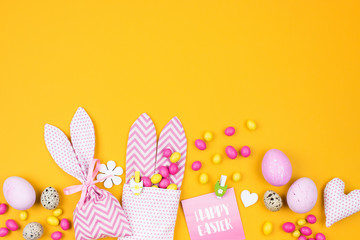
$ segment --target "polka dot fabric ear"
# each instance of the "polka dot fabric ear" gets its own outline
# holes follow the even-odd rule
[[[344,192],[345,184],[342,180],[338,178],[333,178],[326,186],[324,192],[325,213],[326,217],[326,226],[329,227],[335,223],[360,211],[360,190],[355,190],[346,195]]]

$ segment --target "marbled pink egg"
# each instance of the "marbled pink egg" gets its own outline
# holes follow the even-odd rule
[[[143,181],[143,186],[146,187],[151,187],[152,185],[151,179],[148,177],[141,177],[141,181]]]
[[[54,231],[51,235],[51,238],[54,240],[60,240],[62,237],[63,236],[61,232],[57,231],[55,233]]]
[[[161,188],[167,188],[170,184],[170,183],[169,179],[165,178],[164,178],[160,181],[159,186]]]
[[[171,158],[170,157],[172,154],[172,150],[167,148],[168,149],[164,149],[163,152],[163,156],[167,158]]]
[[[282,227],[283,230],[288,233],[291,233],[295,231],[295,224],[290,222],[287,222],[283,224]]]
[[[315,184],[311,179],[307,178],[304,177],[299,179],[292,184],[287,193],[287,201],[289,208],[293,211],[297,213],[305,213],[310,211],[315,205],[317,201],[318,194],[317,192],[317,188]]]
[[[205,141],[201,140],[202,139],[197,139],[195,142],[195,146],[200,150],[205,150],[206,149],[206,145]]]
[[[267,182],[274,186],[282,186],[288,183],[291,178],[292,174],[292,167],[290,162],[286,155],[281,151],[277,149],[272,149],[268,151],[267,151],[263,158],[262,163],[262,172],[264,177]]]
[[[308,227],[304,227],[300,228],[301,235],[302,234],[306,236],[308,236],[312,234],[312,230]]]
[[[298,240],[306,240],[308,239],[304,236],[303,235],[299,236]]]
[[[317,233],[315,237],[316,240],[326,240],[326,239],[325,235],[321,233]]]
[[[7,205],[3,203],[1,204],[0,205],[0,215],[5,214],[7,210]]]
[[[171,163],[169,167],[169,172],[172,176],[173,175],[177,174],[179,170],[177,164],[175,163]]]
[[[12,219],[8,219],[5,224],[8,229],[12,231],[15,231],[19,229],[19,225]]]
[[[227,127],[224,132],[226,134],[224,135],[230,136],[234,135],[235,131],[235,128],[233,127]]]
[[[66,230],[70,229],[70,221],[68,219],[65,218],[61,219],[60,224],[60,225],[63,230]]]
[[[158,172],[163,178],[167,178],[169,175],[169,171],[168,167],[164,166],[160,166],[158,170]]]
[[[311,224],[315,224],[317,222],[317,218],[313,215],[308,215],[306,218],[307,222]]]
[[[236,150],[233,146],[227,146],[225,150],[225,151],[227,155],[230,159],[236,159],[236,158],[238,154]]]
[[[203,164],[199,161],[196,161],[192,163],[192,169],[195,171],[197,171],[201,169],[202,165]]]
[[[4,236],[8,235],[9,231],[7,228],[0,228],[0,237],[6,237]]]

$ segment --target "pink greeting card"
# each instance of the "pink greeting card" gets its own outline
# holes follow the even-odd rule
[[[191,240],[216,240],[220,239],[235,240],[244,240],[245,238],[244,231],[236,199],[234,190],[233,188],[229,188],[224,196],[219,200],[214,193],[212,193],[184,200],[181,201],[185,216]]]

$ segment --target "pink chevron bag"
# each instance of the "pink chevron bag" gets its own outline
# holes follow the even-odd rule
[[[45,126],[45,139],[46,145],[51,155],[59,167],[69,174],[78,179],[82,184],[64,189],[65,194],[70,194],[81,191],[81,197],[73,213],[73,220],[75,232],[75,236],[77,240],[84,240],[97,239],[107,237],[122,237],[131,236],[132,234],[128,220],[118,200],[109,192],[95,186],[96,183],[105,179],[94,180],[99,169],[100,165],[100,161],[94,158],[95,140],[94,127],[90,118],[83,108],[78,108],[76,113],[71,122],[70,127],[71,143],[63,132],[54,126],[47,124]]]
[[[169,176],[170,182],[176,184],[180,188],[182,183],[185,167],[187,144],[185,133],[181,123],[178,118],[174,117],[165,127],[161,132],[158,143],[155,127],[150,117],[144,113],[135,121],[130,130],[128,141],[126,159],[126,183],[123,189],[122,203],[125,211],[128,217],[133,236],[126,237],[120,239],[133,240],[142,240],[161,239],[166,240],[173,239],[175,226],[181,191],[166,189],[148,187],[144,187],[140,195],[136,195],[132,192],[129,182],[135,171],[139,171],[142,177],[151,177],[157,170],[161,166],[169,166],[170,162],[167,158],[162,156],[163,149],[169,148],[174,152],[181,152],[181,159],[177,162],[179,170],[177,174]]]

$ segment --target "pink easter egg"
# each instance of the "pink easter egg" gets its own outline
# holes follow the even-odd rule
[[[70,221],[68,219],[65,218],[61,219],[60,224],[60,225],[63,230],[66,230],[70,229]]]
[[[148,177],[141,177],[141,181],[143,181],[143,186],[146,187],[151,187],[152,185],[151,179]]]
[[[14,220],[10,219],[8,220],[7,220],[5,224],[8,229],[12,231],[15,231],[19,229],[19,226],[18,225]]]
[[[290,162],[286,155],[281,151],[277,149],[272,149],[267,151],[263,158],[262,163],[262,172],[264,177],[267,182],[274,186],[282,186],[288,183],[291,177],[292,173],[292,167]]]
[[[13,176],[6,179],[3,185],[3,190],[4,196],[8,204],[12,207],[18,210],[26,210],[33,206],[35,202],[36,198],[36,193],[33,187],[29,182],[24,179],[20,177],[14,176]]]
[[[61,232],[57,231],[55,233],[54,231],[51,235],[51,238],[54,240],[60,240],[62,238],[63,234]]]
[[[307,240],[316,240],[314,238],[310,238]]]
[[[158,172],[163,178],[167,178],[169,175],[169,171],[168,167],[164,166],[160,166],[158,170]]]
[[[167,188],[170,183],[169,179],[165,178],[164,178],[160,181],[159,186],[161,188]]]
[[[290,233],[294,232],[295,230],[295,224],[290,222],[287,222],[283,224],[282,227],[285,232]]]
[[[288,191],[286,200],[287,200],[288,207],[293,211],[297,213],[305,213],[310,211],[315,205],[317,201],[318,194],[316,185],[311,179],[304,177],[295,181],[290,187]]]
[[[325,235],[321,233],[317,233],[315,237],[316,240],[326,240],[326,239]]]
[[[179,170],[177,164],[175,163],[171,163],[169,167],[169,172],[172,176],[173,175],[177,174]]]
[[[206,149],[206,145],[205,141],[201,140],[202,139],[197,139],[195,142],[195,146],[200,150],[205,150]]]
[[[236,158],[238,154],[236,150],[233,146],[227,146],[225,150],[225,151],[227,155],[230,159],[234,159]]]
[[[241,156],[245,157],[249,157],[251,153],[251,151],[249,147],[247,146],[243,146],[240,151]]]
[[[4,204],[0,204],[0,215],[5,214],[7,210],[7,205],[3,203]]]
[[[312,230],[308,227],[304,227],[300,228],[301,235],[302,234],[306,236],[308,236],[312,234]]]
[[[0,228],[0,237],[5,237],[9,232],[10,231],[6,228]]]
[[[169,158],[172,154],[172,150],[167,148],[168,149],[164,149],[163,152],[163,156],[167,158]]]
[[[306,237],[302,235],[297,239],[300,240],[306,240]]]
[[[202,163],[199,161],[195,161],[194,163],[193,161],[192,168],[195,172],[196,171],[200,170],[202,166]]]
[[[306,218],[307,222],[311,224],[312,224],[316,223],[317,219],[314,215],[308,215]]]
[[[235,128],[233,127],[230,127],[226,128],[224,132],[226,134],[224,135],[230,136],[234,135],[235,131]]]

